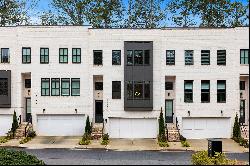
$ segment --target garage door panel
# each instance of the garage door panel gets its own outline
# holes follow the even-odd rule
[[[11,129],[12,121],[12,115],[0,115],[0,136],[5,136],[7,132]]]

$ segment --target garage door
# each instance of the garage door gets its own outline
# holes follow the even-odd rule
[[[83,115],[39,115],[37,118],[37,132],[39,136],[82,136],[84,132],[85,122],[85,116]]]
[[[11,129],[12,121],[12,115],[0,115],[0,136],[5,136],[7,132]]]
[[[231,130],[230,119],[228,118],[183,118],[182,125],[182,135],[187,138],[190,139],[194,139],[213,138],[230,138],[231,136]]]
[[[157,136],[157,119],[132,119],[114,118],[110,118],[109,121],[109,134],[111,138],[156,138]]]

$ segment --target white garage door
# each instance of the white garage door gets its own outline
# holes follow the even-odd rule
[[[37,132],[39,136],[82,136],[84,133],[85,123],[85,116],[83,115],[38,115],[37,120]]]
[[[109,134],[111,138],[156,138],[157,136],[157,119],[133,119],[115,118],[110,118],[109,121]]]
[[[214,138],[230,138],[231,136],[231,130],[230,119],[228,118],[183,118],[182,125],[182,135],[185,137],[189,139],[195,139]]]
[[[7,132],[11,129],[12,121],[12,115],[0,115],[0,136],[5,136]]]

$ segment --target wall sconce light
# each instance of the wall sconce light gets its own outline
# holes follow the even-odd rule
[[[107,123],[107,119],[105,119],[105,123]]]
[[[28,90],[28,95],[30,95],[30,90]]]
[[[190,116],[190,111],[188,111],[188,116]]]
[[[43,109],[43,113],[45,113],[45,109]]]
[[[75,109],[75,113],[77,114],[77,109]]]
[[[223,110],[221,110],[221,116],[223,116]]]

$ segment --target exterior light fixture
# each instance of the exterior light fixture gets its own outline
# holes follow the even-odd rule
[[[223,110],[221,110],[221,116],[223,116]]]
[[[43,109],[43,114],[45,111],[45,109]]]
[[[75,113],[77,114],[77,109],[75,109]]]
[[[190,116],[190,111],[188,111],[188,116]]]

